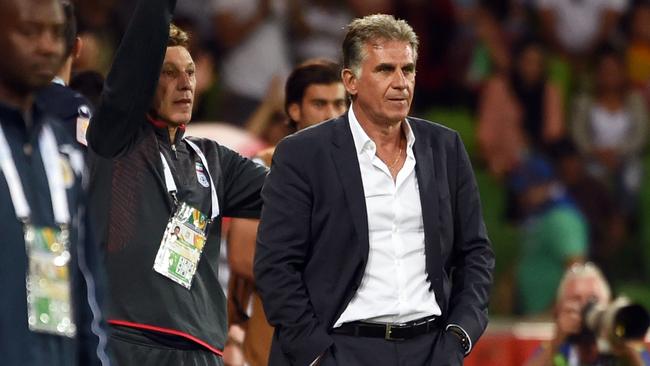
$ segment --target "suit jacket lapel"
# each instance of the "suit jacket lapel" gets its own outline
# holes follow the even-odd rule
[[[410,120],[410,125],[415,136],[414,151],[416,159],[416,172],[422,209],[424,230],[425,234],[425,244],[426,266],[428,278],[437,296],[443,296],[441,277],[442,264],[439,224],[439,193],[436,183],[436,176],[437,170],[441,167],[436,165],[436,160],[433,156],[433,143],[430,136],[419,126],[417,122]],[[444,305],[440,297],[438,303],[442,306]]]
[[[334,147],[332,150],[332,155],[353,222],[355,230],[358,235],[361,247],[361,255],[365,266],[368,256],[369,248],[368,225],[367,212],[362,180],[359,165],[357,153],[351,131],[348,124],[347,114],[332,122],[335,123],[332,140]]]

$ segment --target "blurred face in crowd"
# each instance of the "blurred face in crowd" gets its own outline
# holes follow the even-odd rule
[[[632,26],[632,32],[634,37],[646,42],[650,42],[650,5],[646,4],[642,4],[637,7],[633,15]]]
[[[360,120],[382,125],[393,125],[403,120],[408,115],[413,97],[415,81],[415,62],[413,50],[409,42],[379,39],[368,43],[364,46],[364,56],[357,75],[350,69],[343,70],[343,80],[348,93],[353,96],[355,112]]]
[[[559,166],[559,173],[565,183],[569,186],[579,183],[584,175],[583,161],[581,159],[577,154],[573,155],[562,157],[558,162]]]
[[[185,47],[179,46],[167,47],[167,49],[152,107],[156,117],[174,126],[188,123],[191,118],[196,84],[195,69],[195,65],[189,52]]]
[[[544,55],[539,46],[533,44],[524,49],[519,56],[516,67],[521,78],[526,84],[534,84],[541,80],[542,80],[544,72]]]
[[[609,299],[602,282],[596,276],[586,276],[584,277],[573,277],[567,281],[563,290],[558,299],[560,301],[569,301],[577,303],[582,308],[590,301],[595,301],[601,305],[606,305],[609,303]]]
[[[622,60],[613,55],[608,55],[599,60],[597,71],[597,81],[598,87],[601,92],[616,92],[623,91],[625,84],[625,72]]]
[[[532,212],[546,203],[549,199],[550,193],[554,183],[552,182],[547,182],[545,183],[539,183],[532,185],[524,190],[518,197],[521,205],[525,212]]]
[[[294,103],[289,105],[288,112],[292,120],[296,121],[298,130],[300,130],[324,121],[339,116],[345,112],[346,108],[346,97],[344,85],[339,82],[328,84],[311,84],[306,88],[300,104]]]
[[[0,85],[17,95],[25,96],[36,90],[49,84],[63,63],[64,57],[64,43],[63,32],[65,20],[62,7],[57,0],[0,0],[0,49],[2,53],[0,60]]]

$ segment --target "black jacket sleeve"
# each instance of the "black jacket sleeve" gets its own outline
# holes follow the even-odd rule
[[[138,133],[149,109],[156,89],[167,46],[170,24],[176,0],[140,0],[117,52],[105,83],[99,107],[91,121],[88,132],[88,142],[91,149],[101,156],[111,158],[125,153],[138,140]]]
[[[474,345],[487,326],[488,316],[488,301],[495,261],[481,213],[479,192],[470,162],[460,137],[456,134],[455,142],[456,174],[454,204],[454,241],[452,285],[450,300],[450,312],[447,318],[447,323],[457,325],[467,332]]]
[[[304,284],[302,271],[306,264],[310,243],[311,214],[313,206],[312,191],[304,168],[300,163],[302,154],[299,146],[289,137],[282,141],[276,149],[273,159],[273,163],[262,192],[264,204],[257,239],[254,268],[255,280],[269,323],[275,327],[275,334],[282,350],[293,365],[309,365],[334,342],[326,331],[326,325],[320,323],[314,310]]]
[[[219,145],[221,160],[221,166],[223,170],[225,197],[225,205],[222,209],[223,216],[229,217],[252,218],[259,218],[262,205],[262,200],[260,196],[260,192],[267,174],[267,168],[254,162],[225,147]]]

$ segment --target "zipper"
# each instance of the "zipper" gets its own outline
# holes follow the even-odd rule
[[[171,149],[173,153],[174,157],[177,160],[178,159],[176,146],[175,144],[171,144]]]

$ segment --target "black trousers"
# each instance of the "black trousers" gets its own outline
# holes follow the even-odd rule
[[[109,342],[109,348],[113,358],[113,364],[117,366],[201,366],[224,366],[223,360],[217,355],[203,348],[199,344],[194,347],[175,347],[167,342],[160,342],[148,337],[143,333],[135,329],[131,330],[123,327],[114,327]]]
[[[361,337],[336,334],[331,335],[334,340],[334,345],[328,349],[321,360],[320,366],[420,366],[458,366],[463,364],[463,354],[460,342],[454,335],[441,329],[404,341],[390,341],[380,338]]]

